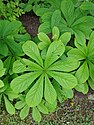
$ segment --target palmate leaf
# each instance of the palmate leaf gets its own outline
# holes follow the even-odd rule
[[[64,73],[53,71],[48,71],[48,74],[56,80],[63,88],[70,89],[74,88],[77,84],[77,80],[73,75],[68,73]]]
[[[43,81],[44,77],[42,74],[39,79],[37,81],[29,91],[26,96],[26,102],[29,107],[34,107],[38,105],[41,101],[43,96]]]
[[[13,90],[18,93],[20,93],[27,89],[32,83],[41,73],[42,72],[30,72],[32,73],[27,73],[23,75],[17,77],[13,79],[10,85]]]
[[[48,49],[46,56],[45,63],[45,68],[49,67],[50,65],[58,59],[59,59],[62,54],[64,53],[65,49],[65,47],[63,43],[59,41],[57,44],[57,41],[55,41],[52,43],[51,44]]]
[[[45,75],[45,84],[44,97],[46,101],[52,104],[54,101],[55,103],[55,101],[57,97],[56,91],[55,90],[51,82],[46,74]]]
[[[22,47],[25,54],[27,55],[35,61],[42,66],[43,66],[43,62],[40,55],[37,45],[35,43],[31,41],[26,41],[28,42],[24,43],[23,47]],[[36,50],[36,51],[35,52],[35,50]]]

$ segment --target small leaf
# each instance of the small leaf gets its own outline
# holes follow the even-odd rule
[[[27,105],[21,110],[20,115],[20,117],[22,120],[28,116],[30,107],[27,106]]]
[[[54,26],[52,30],[52,34],[53,38],[52,36],[53,40],[58,40],[60,33],[58,27]]]
[[[22,48],[23,48],[24,53],[34,60],[39,64],[42,66],[43,66],[43,62],[40,55],[38,48],[38,47],[35,43],[31,41],[26,41],[28,42],[24,43]],[[35,50],[36,50],[36,51],[35,52]]]
[[[24,101],[18,101],[15,105],[16,110],[17,109],[20,109],[24,107],[26,104],[26,102]]]
[[[38,34],[39,41],[40,40],[42,42],[51,43],[50,39],[49,38],[45,33],[41,32]]]
[[[40,77],[30,90],[28,92],[26,96],[26,102],[28,106],[33,107],[37,106],[41,101],[43,96],[43,82],[44,76],[43,75],[41,76]]]
[[[65,47],[63,43],[59,41],[60,42],[55,41],[51,43],[48,49],[45,61],[45,67],[47,68],[48,67],[59,58],[60,58],[60,56],[64,53],[65,49]]]
[[[63,42],[65,46],[70,40],[71,38],[71,33],[70,32],[66,32],[64,33],[60,36],[59,41],[60,39],[62,43]]]
[[[89,75],[89,71],[88,66],[86,60],[80,67],[77,71],[75,75],[77,78],[79,83],[82,84],[80,83],[85,83],[86,81],[87,79],[88,81]]]
[[[51,29],[50,22],[45,22],[41,24],[38,29],[38,32],[43,32],[47,34],[51,32]]]
[[[48,114],[48,110],[46,106],[44,104],[40,103],[37,107],[38,107],[39,111],[43,113],[44,114]]]
[[[40,32],[38,35],[39,40],[41,41],[38,45],[39,49],[42,50],[50,45],[51,42],[48,36],[44,33]]]
[[[74,96],[73,91],[72,89],[64,89],[62,90],[65,97],[69,98],[73,98],[73,94]]]
[[[8,113],[12,115],[15,114],[15,108],[14,107],[6,97],[7,96],[4,96],[5,106]]]
[[[35,107],[33,107],[32,116],[35,121],[40,122],[41,120],[41,115],[37,108]]]
[[[55,112],[57,106],[57,102],[56,100],[53,104],[46,102],[45,105],[50,113]]]
[[[44,96],[45,100],[52,104],[56,99],[57,95],[55,90],[49,79],[47,75],[45,73],[45,85]]]
[[[88,90],[88,86],[87,83],[81,83],[83,84],[78,84],[75,88],[78,92],[82,92],[83,94],[87,94]]]

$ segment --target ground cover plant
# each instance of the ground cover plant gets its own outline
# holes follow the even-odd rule
[[[12,115],[18,110],[21,120],[25,119],[31,112],[33,117],[34,121],[40,122],[43,114],[48,115],[53,112],[55,112],[57,108],[59,103],[63,102],[64,100],[73,98],[75,90],[84,94],[87,94],[90,88],[94,91],[94,30],[94,16],[93,11],[94,1],[90,1],[68,0],[44,0],[46,1],[40,0],[35,1],[33,0],[28,0],[26,1],[22,0],[6,1],[2,0],[0,6],[0,13],[1,11],[0,20],[0,105],[5,106],[7,112]],[[37,33],[35,37],[27,32],[18,17],[23,14],[27,13],[28,11],[29,14],[38,16],[40,25],[39,25]],[[5,8],[8,7],[9,11]],[[12,9],[15,8],[15,11]]]

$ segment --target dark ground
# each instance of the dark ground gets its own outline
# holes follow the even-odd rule
[[[75,95],[73,99],[70,99],[64,102],[61,103],[63,104],[59,104],[57,109],[56,112],[48,115],[43,115],[43,117],[41,123],[38,124],[33,121],[30,113],[29,115],[25,120],[21,121],[19,116],[19,112],[17,112],[15,116],[11,116],[4,110],[5,111],[1,110],[0,113],[0,125],[94,125],[94,91],[90,90],[88,94],[84,95],[80,93],[76,92],[75,91]],[[28,33],[32,36],[35,37],[37,35],[38,31],[39,21],[38,17],[33,15],[32,17],[30,13],[26,13],[26,14],[21,16],[20,19],[21,20],[23,25]]]

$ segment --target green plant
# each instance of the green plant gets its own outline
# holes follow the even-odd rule
[[[15,56],[20,55],[24,54],[23,53],[21,45],[24,41],[30,39],[29,35],[28,34],[22,35],[17,33],[20,31],[20,28],[22,25],[20,21],[14,21],[10,22],[7,20],[0,20],[0,55],[5,56],[3,57],[10,55],[17,55]]]
[[[13,114],[11,115],[15,114],[15,109],[11,102],[12,100],[13,102],[13,99],[18,97],[18,94],[12,91],[12,89],[10,87],[9,81],[9,77],[7,73],[7,76],[3,77],[5,75],[6,69],[5,67],[4,69],[4,65],[2,61],[0,59],[0,79],[1,77],[0,82],[0,105],[2,101],[3,103],[4,101],[6,109],[8,113]]]
[[[92,14],[90,15],[94,16],[94,2],[93,4],[94,1],[90,2],[91,1],[86,1],[85,3],[84,1],[80,7],[82,10],[87,11],[87,13]]]
[[[21,115],[21,118],[25,118],[28,113],[25,114],[24,112],[29,112],[29,108],[31,107],[33,108],[32,115],[34,119],[35,120],[40,121],[40,117],[41,117],[39,111],[43,113],[46,114],[49,112],[49,107],[51,112],[52,109],[53,111],[53,107],[49,105],[52,105],[56,102],[57,98],[64,94],[59,93],[60,91],[66,94],[67,99],[69,97],[69,93],[72,93],[72,89],[77,85],[77,79],[72,75],[71,71],[72,71],[78,68],[79,64],[79,61],[76,61],[74,58],[66,57],[64,53],[65,49],[65,47],[63,43],[63,40],[62,42],[58,40],[56,41],[54,40],[49,46],[46,53],[45,59],[42,58],[40,54],[40,51],[35,43],[31,41],[28,41],[22,45],[24,46],[22,47],[25,54],[29,57],[28,59],[24,58],[20,58],[20,59],[14,62],[13,67],[13,73],[18,73],[22,75],[18,76],[12,80],[10,85],[13,91],[19,93],[25,93],[24,96],[23,104],[21,108],[23,107],[23,108],[20,115]],[[41,39],[45,42],[49,40],[45,34],[46,37],[42,36]],[[16,106],[17,109],[21,109],[20,108],[17,104],[22,104],[22,101],[16,104]],[[62,56],[62,59],[59,58]]]
[[[79,7],[75,7],[72,1],[73,0],[62,0],[60,5],[57,6],[60,8],[58,10],[57,8],[53,9],[47,8],[44,12],[43,9],[39,8],[36,12],[39,16],[41,16],[42,23],[39,27],[38,31],[41,32],[50,33],[52,28],[55,26],[59,27],[61,33],[67,32],[71,32],[72,36],[74,34],[78,42],[79,40],[80,44],[84,44],[83,43],[85,40],[86,37],[88,39],[91,32],[94,27],[94,17],[91,16],[86,14],[87,13],[82,13]],[[60,7],[61,4],[61,9]],[[57,3],[59,4],[59,2]]]
[[[80,66],[76,72],[75,75],[77,77],[78,81],[79,84],[77,85],[75,89],[81,92],[86,93],[88,92],[88,83],[90,87],[94,90],[94,32],[92,32],[92,35],[91,33],[90,38],[87,45],[86,46],[86,41],[85,44],[82,46],[80,45],[75,42],[75,44],[77,48],[73,48],[68,52],[68,56],[73,57],[74,57],[78,60],[80,61]]]
[[[24,12],[19,6],[19,0],[13,0],[15,1],[9,0],[11,1],[8,0],[4,1],[6,0],[1,0],[0,3],[0,17],[3,18],[4,18],[11,21],[15,20],[20,16],[23,14],[24,14]],[[4,3],[5,2],[7,3]]]

